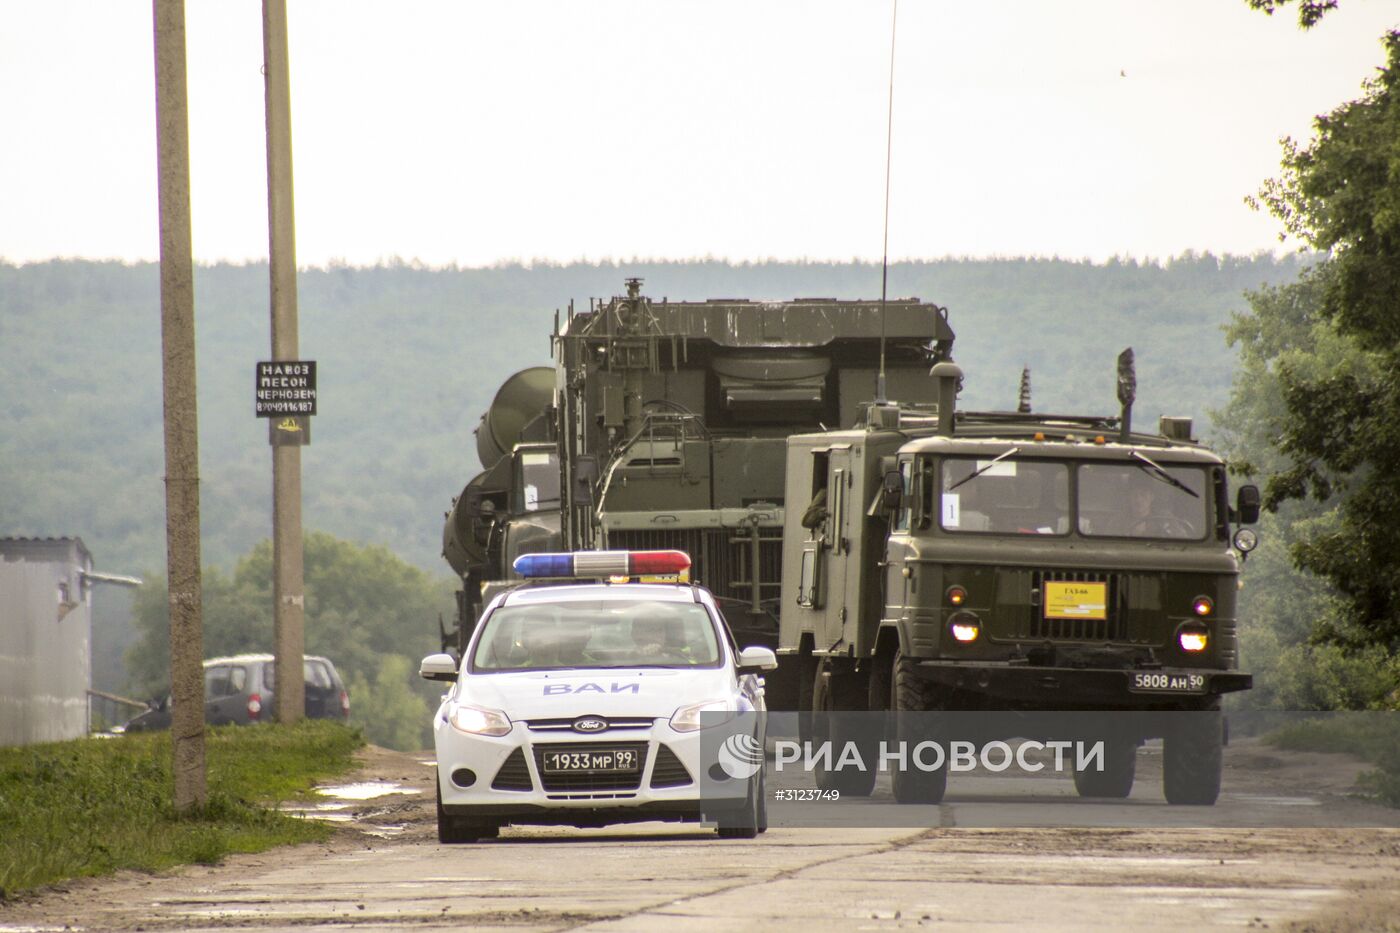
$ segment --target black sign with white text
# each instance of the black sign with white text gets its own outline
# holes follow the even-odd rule
[[[316,415],[316,361],[273,361],[257,363],[255,386],[255,409],[257,417],[312,416]]]

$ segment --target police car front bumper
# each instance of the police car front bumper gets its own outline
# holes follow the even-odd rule
[[[448,815],[487,818],[507,822],[591,825],[648,820],[699,820],[702,816],[744,806],[749,782],[732,779],[714,767],[702,774],[701,732],[677,732],[663,719],[646,728],[617,728],[586,735],[556,730],[538,731],[518,720],[507,735],[495,737],[462,733],[439,717],[435,723],[438,779],[443,809]],[[638,766],[630,770],[555,770],[547,765],[551,751],[595,756],[621,752],[635,753]]]

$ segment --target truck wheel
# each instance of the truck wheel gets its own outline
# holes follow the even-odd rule
[[[438,841],[443,844],[459,844],[473,842],[486,838],[496,838],[499,834],[499,825],[447,814],[442,806],[441,787],[437,787],[437,815]]]
[[[818,788],[850,796],[869,796],[873,791],[877,774],[877,757],[879,736],[868,729],[862,729],[859,716],[839,714],[858,711],[861,707],[853,702],[851,684],[842,682],[853,678],[834,674],[828,678],[821,676],[826,667],[824,662],[818,665],[814,681],[813,751],[817,751],[824,742],[829,744],[831,769],[822,766],[820,756],[814,766],[814,774]],[[844,768],[835,768],[848,744],[853,744],[865,767],[864,771],[851,765]]]
[[[1128,798],[1134,783],[1137,746],[1136,741],[1119,738],[1108,738],[1104,740],[1103,770],[1087,769],[1075,771],[1073,777],[1078,796],[1093,798]]]
[[[1169,804],[1209,806],[1214,805],[1219,795],[1223,763],[1223,716],[1220,710],[1176,714],[1164,739],[1164,794]]]
[[[907,760],[905,768],[896,767],[892,774],[893,791],[897,802],[904,804],[939,804],[946,793],[947,775],[946,756],[938,769],[928,771],[915,767],[913,757],[914,748],[921,742],[938,740],[930,712],[937,709],[938,703],[934,687],[918,675],[915,662],[898,652],[894,658],[891,682],[895,748],[901,747],[906,751]]]

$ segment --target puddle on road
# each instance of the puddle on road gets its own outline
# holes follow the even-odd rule
[[[354,820],[353,814],[348,812],[338,812],[348,809],[349,804],[343,803],[324,803],[320,804],[284,804],[279,807],[280,812],[293,816],[330,822],[350,822]]]
[[[378,798],[399,795],[418,795],[422,790],[406,787],[392,782],[376,781],[315,788],[316,794],[336,798],[336,800],[316,803],[298,803],[284,804],[279,808],[281,812],[297,817],[336,823],[349,823],[357,821],[352,809],[353,802],[374,800]],[[370,824],[361,828],[366,834],[386,838],[401,834],[406,825],[386,825]]]
[[[416,795],[422,792],[417,788],[407,788],[395,783],[378,781],[380,782],[363,782],[336,786],[316,788],[316,794],[347,800],[368,800],[390,795]]]

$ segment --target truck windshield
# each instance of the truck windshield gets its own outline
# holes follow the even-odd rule
[[[949,458],[944,460],[938,522],[945,530],[957,532],[985,532],[1019,534],[1067,534],[1071,527],[1069,504],[1069,471],[1066,464],[1048,461],[989,457],[985,459],[969,458]]]
[[[649,667],[682,668],[717,666],[721,657],[715,629],[707,611],[701,605],[645,600],[599,600],[498,607],[488,618],[472,657],[472,671],[509,671],[584,668],[626,668]]]
[[[1202,467],[1161,465],[1161,476],[1156,469],[1140,463],[1119,464],[1094,463],[1081,465],[1078,470],[1079,504],[1078,529],[1082,535],[1107,537],[1202,539],[1209,529],[1207,472]]]

